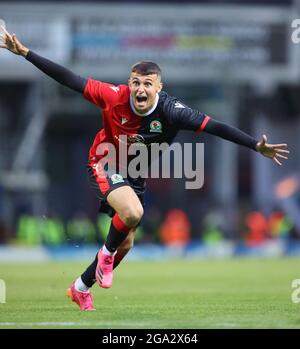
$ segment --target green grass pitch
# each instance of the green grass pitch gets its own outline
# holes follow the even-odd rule
[[[216,329],[233,328],[300,328],[300,303],[293,303],[291,297],[293,290],[291,284],[294,279],[300,279],[300,258],[265,259],[235,258],[226,260],[189,260],[124,262],[115,270],[113,287],[109,290],[99,288],[97,284],[92,288],[97,312],[82,312],[65,296],[67,285],[86,268],[87,263],[71,262],[59,262],[28,264],[0,264],[0,279],[5,280],[7,291],[5,304],[0,304],[0,328],[96,328],[100,329],[127,328],[133,329],[146,328],[164,328],[175,329],[212,328]]]

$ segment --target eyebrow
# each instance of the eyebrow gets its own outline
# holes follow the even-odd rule
[[[133,77],[132,80],[135,81],[139,81],[141,80],[136,77]],[[143,82],[152,82],[154,81],[148,78]]]

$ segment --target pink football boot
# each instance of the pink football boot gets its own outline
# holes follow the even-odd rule
[[[101,248],[98,253],[98,261],[96,269],[95,276],[97,283],[103,288],[109,288],[112,286],[113,276],[113,272],[114,256],[110,256],[106,255],[102,252]]]
[[[75,286],[74,281],[70,287],[69,287],[67,291],[67,295],[73,302],[77,303],[80,308],[80,310],[88,311],[92,311],[96,310],[93,305],[93,301],[92,296],[90,292],[80,292],[75,289]]]

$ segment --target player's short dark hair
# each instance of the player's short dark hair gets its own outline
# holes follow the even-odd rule
[[[156,74],[160,77],[161,77],[161,71],[160,67],[156,63],[149,61],[141,61],[134,64],[131,69],[131,72],[133,72],[137,73],[141,75],[145,75]]]

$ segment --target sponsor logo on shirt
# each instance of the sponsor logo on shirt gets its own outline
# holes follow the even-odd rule
[[[122,176],[123,175],[117,174],[113,174],[111,177],[111,179],[113,183],[114,184],[120,183],[125,181],[124,180]]]
[[[126,123],[127,121],[128,123],[128,119],[123,117],[122,116],[121,123],[122,125]]]
[[[162,126],[161,122],[157,120],[153,120],[150,124],[150,132],[156,132],[161,133],[162,131]]]
[[[144,137],[141,135],[138,134],[134,135],[129,135],[128,138],[128,142],[132,144],[133,143],[144,143],[145,141]]]

